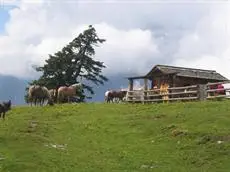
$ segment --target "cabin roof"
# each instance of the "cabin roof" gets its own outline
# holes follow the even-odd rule
[[[155,65],[145,76],[135,77],[129,77],[129,79],[136,79],[147,78],[151,78],[151,76],[154,76],[154,73],[159,71],[164,74],[174,74],[177,76],[186,77],[197,78],[213,80],[224,81],[228,80],[227,78],[218,73],[214,70],[208,70],[192,68],[180,67],[165,65]]]

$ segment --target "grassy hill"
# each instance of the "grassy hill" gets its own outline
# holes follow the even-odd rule
[[[30,171],[61,172],[79,172],[83,171],[92,172],[128,171],[132,172],[139,171],[173,171],[177,172],[186,171],[210,171],[229,171],[230,167],[230,101],[218,102],[181,103],[144,105],[140,104],[92,104],[65,105],[50,107],[15,107],[8,113],[5,121],[1,120],[0,131],[0,171],[9,172],[32,172]]]

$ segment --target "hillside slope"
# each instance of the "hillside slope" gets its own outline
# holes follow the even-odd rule
[[[9,112],[5,121],[1,120],[0,131],[0,171],[15,171],[19,172],[44,171],[58,171],[62,172],[67,171],[107,172],[112,171],[161,171],[165,172],[169,171],[173,171],[177,172],[182,171],[229,171],[230,167],[229,161],[230,157],[230,101],[224,102],[212,102],[160,104],[143,105],[129,104],[90,104],[66,105],[50,107],[16,107]]]

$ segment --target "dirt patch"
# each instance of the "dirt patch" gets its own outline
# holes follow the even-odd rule
[[[29,132],[30,133],[35,131],[38,124],[38,121],[30,121],[28,127],[27,132]]]
[[[148,119],[157,120],[167,117],[166,116],[165,114],[157,114],[155,115],[148,115],[144,116],[144,119]]]
[[[180,112],[176,114],[176,118],[184,118],[185,116],[185,114],[184,113],[180,113]]]
[[[229,142],[230,140],[230,134],[226,135],[218,135],[220,136],[216,135],[206,135],[202,136],[197,139],[197,144],[206,144],[208,142],[216,142],[220,144],[221,143],[224,141],[225,142]]]
[[[131,117],[132,120],[140,119],[144,119],[157,120],[167,117],[166,116],[165,114],[159,114],[153,115],[155,114],[151,115],[136,115]]]
[[[166,131],[177,128],[178,127],[174,124],[171,124],[165,127],[161,128],[161,130]]]
[[[171,124],[165,127],[161,128],[161,130],[166,132],[170,132],[173,137],[179,136],[183,136],[188,135],[188,130],[180,129],[177,125],[173,124]]]
[[[187,130],[175,129],[171,131],[172,136],[176,137],[177,136],[183,136],[188,135],[188,131]]]
[[[167,116],[164,114],[160,114],[152,116],[154,120],[155,118],[155,120],[158,119],[165,118]]]

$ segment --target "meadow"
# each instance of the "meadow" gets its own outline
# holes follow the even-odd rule
[[[229,171],[230,167],[230,101],[212,101],[210,102],[196,102],[160,104],[110,104],[98,103],[76,104],[69,104],[41,107],[14,107],[7,114],[4,122],[1,118],[0,133],[0,171],[7,172],[60,172],[111,172],[115,171],[128,172],[146,171],[169,172],[193,172],[201,171],[216,172]]]

